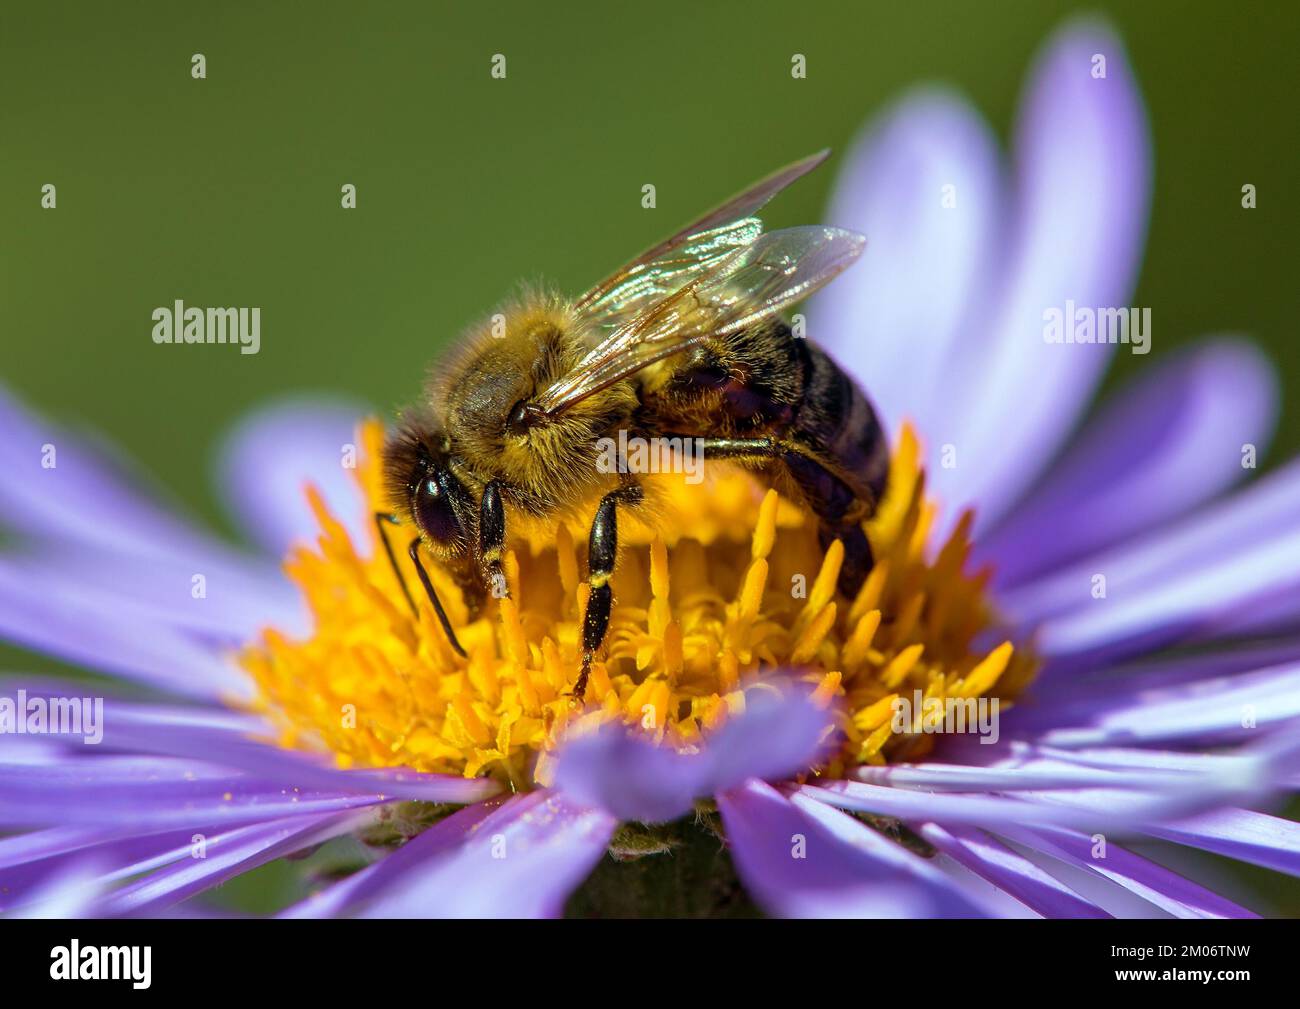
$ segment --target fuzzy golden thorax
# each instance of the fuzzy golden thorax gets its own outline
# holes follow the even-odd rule
[[[551,383],[573,369],[588,347],[588,335],[581,330],[568,302],[554,296],[531,292],[496,314],[462,340],[462,350],[437,367],[429,383],[426,416],[432,428],[441,434],[446,460],[471,494],[477,494],[489,481],[497,480],[507,502],[525,513],[541,516],[571,511],[611,485],[610,477],[597,467],[598,440],[628,423],[637,402],[632,384],[621,382],[579,403],[557,416],[516,423],[517,412]]]

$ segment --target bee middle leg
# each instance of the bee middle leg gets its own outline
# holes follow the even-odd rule
[[[849,599],[855,597],[874,564],[871,547],[860,520],[865,507],[848,485],[797,444],[774,438],[697,438],[693,441],[705,457],[757,464],[780,462],[802,492],[819,520],[819,542],[824,551],[837,539],[843,543],[845,553],[837,583],[840,593]]]
[[[644,492],[640,486],[629,483],[607,494],[601,499],[590,531],[588,560],[590,589],[582,629],[582,666],[572,692],[575,699],[579,701],[583,699],[589,676],[591,664],[607,633],[612,609],[612,589],[610,584],[614,571],[617,552],[617,508],[619,504],[634,505],[643,501]]]

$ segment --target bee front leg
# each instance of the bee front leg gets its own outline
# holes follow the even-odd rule
[[[603,643],[608,630],[613,600],[610,582],[613,576],[617,552],[617,508],[618,504],[635,505],[643,500],[643,491],[638,485],[628,484],[602,497],[590,532],[588,561],[590,589],[582,629],[583,660],[581,670],[572,693],[576,701],[581,701],[584,696],[594,656]]]
[[[478,531],[479,537],[479,558],[484,583],[494,599],[509,598],[509,588],[503,571],[503,561],[506,538],[505,515],[498,482],[492,481],[485,487],[481,502]]]

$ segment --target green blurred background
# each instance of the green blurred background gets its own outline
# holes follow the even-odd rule
[[[822,146],[842,151],[868,118],[903,90],[922,81],[945,80],[967,94],[1005,140],[1028,63],[1045,36],[1073,11],[1106,12],[1125,40],[1151,116],[1156,160],[1153,219],[1135,305],[1152,306],[1156,338],[1151,358],[1119,354],[1110,382],[1200,334],[1231,329],[1251,334],[1270,351],[1289,392],[1300,386],[1295,324],[1300,235],[1295,226],[1297,13],[1286,3],[812,3],[478,4],[3,3],[0,41],[0,378],[38,409],[119,442],[195,513],[229,531],[212,494],[209,465],[224,428],[245,410],[291,391],[345,393],[386,411],[414,397],[431,356],[523,279],[541,277],[574,291],[762,173]],[[190,304],[262,307],[262,353],[246,357],[230,347],[155,347],[150,311],[179,297]],[[818,220],[839,162],[785,195],[770,214],[777,226]],[[1300,447],[1300,413],[1287,401],[1269,463]],[[358,186],[358,210],[340,209],[340,186]],[[42,184],[58,186],[58,210],[39,208]],[[791,80],[790,56],[807,55],[808,79]],[[641,209],[640,186],[657,184],[658,209]],[[1258,210],[1240,208],[1241,185],[1257,185]],[[508,78],[489,77],[492,53],[508,56]],[[207,80],[190,78],[191,54],[207,56]]]

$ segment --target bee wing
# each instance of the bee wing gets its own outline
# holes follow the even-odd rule
[[[826,160],[830,150],[823,150],[775,172],[657,245],[647,250],[577,299],[574,306],[599,325],[610,325],[647,301],[679,287],[693,274],[710,269],[723,256],[738,247],[752,243],[762,231],[762,223],[752,216],[779,192]]]
[[[760,219],[747,217],[710,230],[687,234],[681,243],[656,258],[627,267],[616,276],[606,281],[606,287],[596,300],[576,303],[580,321],[597,340],[630,322],[670,295],[723,269],[737,251],[756,242],[764,232]]]
[[[826,284],[856,259],[866,242],[859,234],[828,227],[808,226],[775,231],[717,256],[710,269],[691,278],[684,285],[645,307],[601,341],[571,370],[536,397],[536,406],[553,415],[639,370],[711,338],[726,335],[751,326],[779,312]]]

